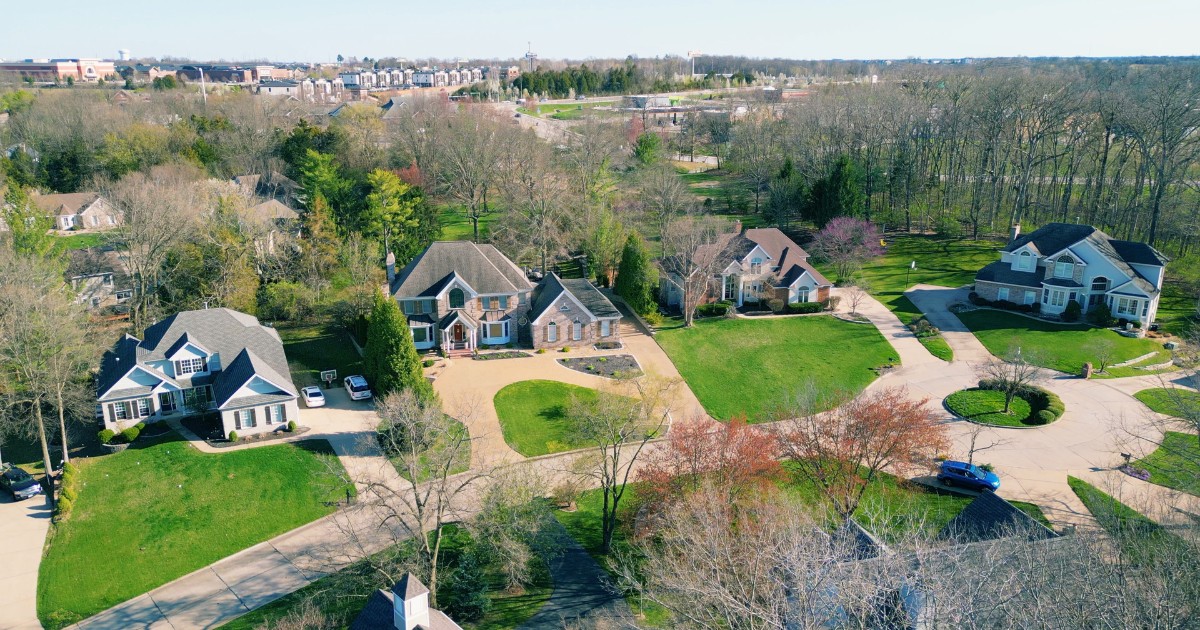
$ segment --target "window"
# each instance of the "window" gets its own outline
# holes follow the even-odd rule
[[[426,300],[418,300],[413,303],[413,314],[418,315],[424,314],[426,311]]]
[[[130,411],[126,402],[119,402],[110,404],[110,416],[115,420],[125,420],[130,418]]]
[[[1116,314],[1121,315],[1125,315],[1136,316],[1139,309],[1139,299],[1122,297],[1117,300],[1117,307],[1115,310]]]
[[[485,324],[485,335],[490,338],[504,338],[508,336],[507,327],[507,322],[496,322]]]
[[[611,335],[611,322],[608,320],[601,320],[600,325],[600,337],[607,337]]]
[[[564,301],[560,306],[559,310],[563,312],[566,312],[570,310],[570,308],[569,304]]]
[[[464,308],[465,300],[465,295],[462,289],[454,288],[449,292],[448,296],[449,308],[454,309],[460,309]]]
[[[145,398],[135,400],[135,404],[137,411],[137,416],[140,418],[144,418],[151,415],[151,403],[149,398]]]
[[[1036,292],[1027,290],[1024,294],[1024,304],[1034,304],[1036,300]]]
[[[762,274],[762,258],[752,258],[750,269],[751,269],[751,274]]]
[[[405,315],[410,315],[414,314],[414,302],[408,301],[403,301],[403,311]]]
[[[490,297],[484,298],[484,308],[487,310],[497,310],[500,308],[500,304],[499,297],[494,296]]]
[[[806,286],[800,286],[797,291],[797,302],[806,302],[810,301],[810,287]]]
[[[1102,276],[1098,276],[1092,280],[1091,289],[1092,291],[1103,292],[1108,290],[1108,279]]]
[[[557,342],[557,326],[555,322],[551,322],[547,324],[546,333],[546,338],[548,342]]]
[[[1148,311],[1149,301],[1144,301],[1143,304],[1141,316],[1144,318],[1148,316]]]
[[[429,331],[428,327],[421,326],[423,327],[417,327],[411,328],[413,336],[414,343],[424,343],[429,341]]]
[[[113,278],[112,274],[105,274],[103,278],[103,282],[104,286],[113,286]]]
[[[119,303],[127,301],[132,298],[132,291],[117,291],[115,294],[116,299]]]
[[[1009,287],[1002,287],[998,289],[997,296],[997,300],[1005,300],[1005,301],[1009,300]]]
[[[526,293],[523,292],[518,294],[518,305],[522,305],[526,304]]]
[[[1059,257],[1059,258],[1055,264],[1054,276],[1058,278],[1069,278],[1073,277],[1074,270],[1073,268],[1075,263],[1074,259],[1067,255],[1064,255]]]
[[[1056,290],[1050,292],[1050,304],[1055,307],[1061,307],[1065,305],[1066,301],[1066,293],[1063,291]]]
[[[1018,254],[1018,262],[1017,269],[1023,271],[1032,271],[1034,264],[1034,257],[1027,251],[1023,251]]]
[[[735,300],[738,288],[738,276],[730,275],[725,277],[724,286],[723,299],[728,300]]]
[[[205,386],[197,387],[184,390],[184,404],[190,409],[206,409],[210,406],[212,399],[212,395],[211,386]]]
[[[282,404],[277,404],[266,407],[265,425],[278,424],[282,424],[286,422],[286,415],[285,406]]]
[[[202,357],[200,358],[194,358],[175,361],[175,372],[176,376],[183,376],[189,374],[207,371],[206,359]]]
[[[257,426],[254,409],[237,410],[234,415],[235,423],[235,429],[240,430],[244,428],[253,428]]]
[[[165,413],[174,412],[177,407],[177,400],[175,394],[172,392],[161,392],[159,395],[160,410]]]
[[[572,329],[572,339],[576,341],[581,340],[582,336],[582,325],[580,321],[577,320],[573,322]]]

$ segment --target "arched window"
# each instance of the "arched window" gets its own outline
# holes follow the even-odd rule
[[[1063,254],[1065,255],[1060,256],[1056,262],[1054,276],[1058,278],[1069,278],[1073,277],[1075,261],[1071,256]]]
[[[465,307],[465,295],[463,290],[459,288],[454,288],[448,293],[449,307],[452,309],[460,309]]]
[[[1108,284],[1109,282],[1107,278],[1102,276],[1098,276],[1092,280],[1091,290],[1097,292],[1103,292],[1108,290]]]
[[[810,299],[810,287],[806,286],[800,286],[797,290],[797,302],[808,302]]]
[[[1034,257],[1027,251],[1023,251],[1018,254],[1018,270],[1025,271],[1031,271],[1034,266]]]
[[[582,325],[580,321],[577,320],[573,322],[572,329],[572,338],[575,342],[581,340],[582,336]]]
[[[557,342],[557,326],[555,322],[548,322],[546,330],[546,340],[549,342]]]
[[[750,274],[762,274],[762,258],[754,258],[751,262],[751,267]]]

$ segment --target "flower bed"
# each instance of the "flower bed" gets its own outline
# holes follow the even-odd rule
[[[533,356],[527,353],[519,351],[503,351],[501,352],[495,352],[481,353],[474,355],[474,360],[495,360],[515,358],[527,358]]]
[[[558,359],[559,363],[565,367],[583,373],[612,378],[635,376],[642,374],[640,366],[632,355],[613,355],[611,356],[581,357],[562,359]]]

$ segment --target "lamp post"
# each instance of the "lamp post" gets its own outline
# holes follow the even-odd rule
[[[908,271],[906,273],[906,291],[909,287],[910,283],[911,271],[916,268],[916,263],[914,259],[910,264]]]

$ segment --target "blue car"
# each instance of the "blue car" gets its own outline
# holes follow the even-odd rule
[[[6,491],[17,501],[31,498],[42,493],[42,486],[31,476],[21,468],[12,467],[0,471],[0,487]]]
[[[1000,485],[999,477],[995,474],[984,470],[975,465],[963,462],[946,460],[941,465],[937,477],[938,481],[948,486],[956,486],[979,491],[996,491]]]

